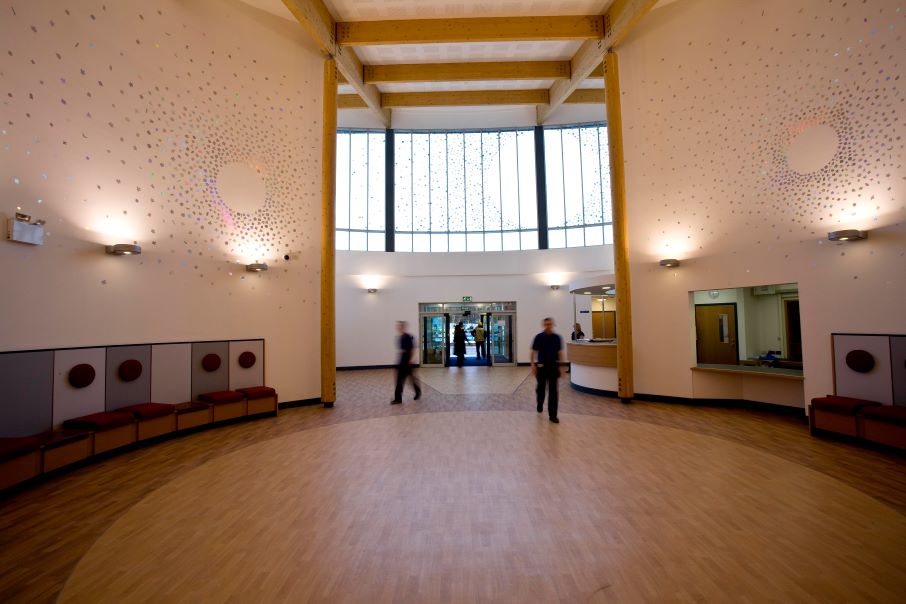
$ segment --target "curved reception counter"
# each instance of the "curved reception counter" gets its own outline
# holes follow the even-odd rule
[[[575,341],[567,343],[567,355],[571,366],[570,373],[571,386],[579,390],[600,395],[615,396],[618,389],[617,372],[617,349],[616,340],[604,340],[600,341]]]

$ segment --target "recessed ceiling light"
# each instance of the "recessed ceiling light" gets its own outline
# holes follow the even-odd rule
[[[680,266],[680,261],[677,259],[663,259],[659,261],[659,265],[663,267],[676,267]]]
[[[117,244],[113,245],[108,245],[104,247],[107,254],[116,255],[136,255],[141,254],[141,246],[134,244]]]
[[[843,230],[829,232],[827,238],[831,241],[850,241],[863,240],[867,238],[869,232],[853,229],[849,229]]]
[[[268,265],[265,263],[254,263],[245,265],[248,272],[263,272],[268,270]]]

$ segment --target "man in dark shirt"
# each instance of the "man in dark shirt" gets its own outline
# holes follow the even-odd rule
[[[545,386],[548,386],[548,409],[550,422],[559,423],[558,414],[558,396],[557,381],[560,376],[560,364],[562,345],[561,337],[553,332],[554,322],[550,317],[543,319],[543,331],[535,336],[532,347],[531,358],[531,370],[537,380],[537,412],[542,414],[545,395]]]
[[[411,379],[415,392],[415,400],[419,399],[421,395],[421,389],[413,374],[412,359],[414,348],[414,337],[406,332],[407,323],[404,321],[398,321],[397,325],[400,336],[399,340],[400,356],[399,362],[396,369],[396,380],[395,395],[390,404],[401,404],[404,385],[407,378]]]

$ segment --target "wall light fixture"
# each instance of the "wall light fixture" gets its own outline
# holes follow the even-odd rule
[[[854,229],[848,229],[846,230],[842,230],[829,232],[827,236],[828,240],[833,241],[852,241],[863,240],[868,237],[868,232]]]
[[[105,250],[107,254],[120,256],[123,255],[137,255],[141,254],[141,247],[136,244],[116,244],[112,245],[106,245]]]
[[[268,265],[265,263],[252,263],[246,265],[246,270],[249,272],[263,272],[268,270]]]
[[[671,268],[680,266],[680,260],[676,259],[663,259],[658,262],[661,267],[667,267]]]
[[[377,293],[378,289],[376,288],[368,288],[366,293],[373,294]]]

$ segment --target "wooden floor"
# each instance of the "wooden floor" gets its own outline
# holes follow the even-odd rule
[[[0,502],[0,602],[101,602],[442,601],[687,602],[696,601],[895,602],[906,586],[906,465],[902,456],[809,437],[801,421],[748,411],[637,403],[629,406],[562,388],[561,425],[552,425],[534,411],[531,379],[511,394],[452,395],[428,387],[421,401],[389,406],[393,377],[386,371],[341,373],[337,407],[285,410],[280,417],[211,430],[127,453],[59,477]]]

